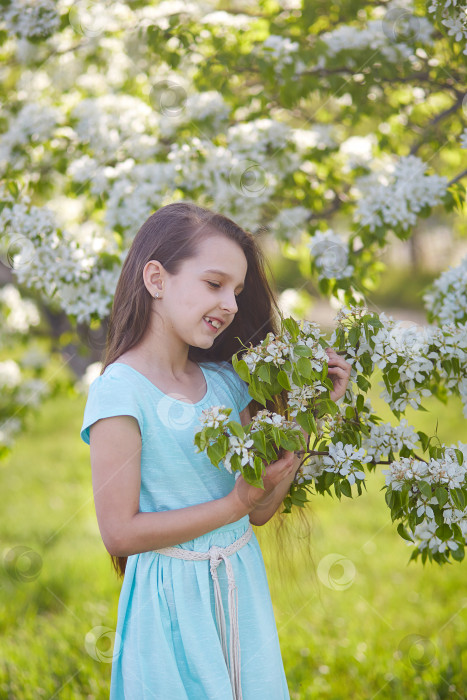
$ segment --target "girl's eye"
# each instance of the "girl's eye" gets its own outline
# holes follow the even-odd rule
[[[209,285],[214,288],[220,288],[220,285],[212,282],[211,281],[207,281]],[[237,294],[235,296],[237,299],[239,295]]]

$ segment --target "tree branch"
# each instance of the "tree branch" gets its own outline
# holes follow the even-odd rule
[[[422,133],[422,137],[417,143],[413,145],[410,151],[410,155],[415,155],[418,149],[422,146],[425,141],[425,137],[427,133],[431,128],[437,124],[442,120],[459,109],[463,102],[464,95],[459,94],[456,90],[457,98],[454,104],[450,107],[446,109],[441,112],[428,122]]]
[[[467,176],[467,169],[466,169],[451,180],[448,183],[448,187],[462,179]]]

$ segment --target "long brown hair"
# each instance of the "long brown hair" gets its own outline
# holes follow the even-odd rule
[[[149,260],[158,260],[169,274],[176,275],[184,261],[196,256],[199,243],[214,235],[224,235],[241,247],[247,260],[247,270],[244,289],[237,298],[238,310],[232,323],[215,339],[210,349],[189,346],[188,358],[194,362],[215,361],[230,361],[236,352],[240,358],[246,350],[244,346],[254,346],[261,342],[269,332],[276,334],[280,331],[280,311],[265,274],[266,264],[262,252],[253,235],[242,228],[229,218],[186,201],[180,201],[163,207],[149,217],[138,231],[126,256],[116,288],[109,320],[102,371],[140,341],[149,325],[152,299],[143,282],[143,268]],[[267,403],[267,408],[284,414],[287,403],[286,390]],[[128,557],[111,556],[112,564],[118,576],[123,577]],[[252,399],[250,410],[252,418],[263,406]]]

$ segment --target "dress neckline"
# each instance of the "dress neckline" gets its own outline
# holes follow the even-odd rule
[[[172,401],[183,405],[196,406],[205,402],[211,393],[211,387],[210,380],[208,377],[207,371],[202,367],[201,363],[197,363],[201,370],[205,379],[206,385],[206,391],[203,397],[199,401],[195,402],[183,401],[167,395],[142,373],[126,363],[116,361],[107,366],[107,369],[112,366],[117,365],[126,367],[138,375],[155,390],[164,397]]]

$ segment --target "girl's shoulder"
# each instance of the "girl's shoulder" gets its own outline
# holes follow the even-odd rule
[[[90,383],[84,412],[83,423],[81,430],[81,437],[89,445],[89,428],[92,423],[101,418],[122,415],[129,415],[136,418],[142,432],[144,425],[144,393],[139,389],[134,377],[131,373],[131,368],[117,364],[111,364]]]

